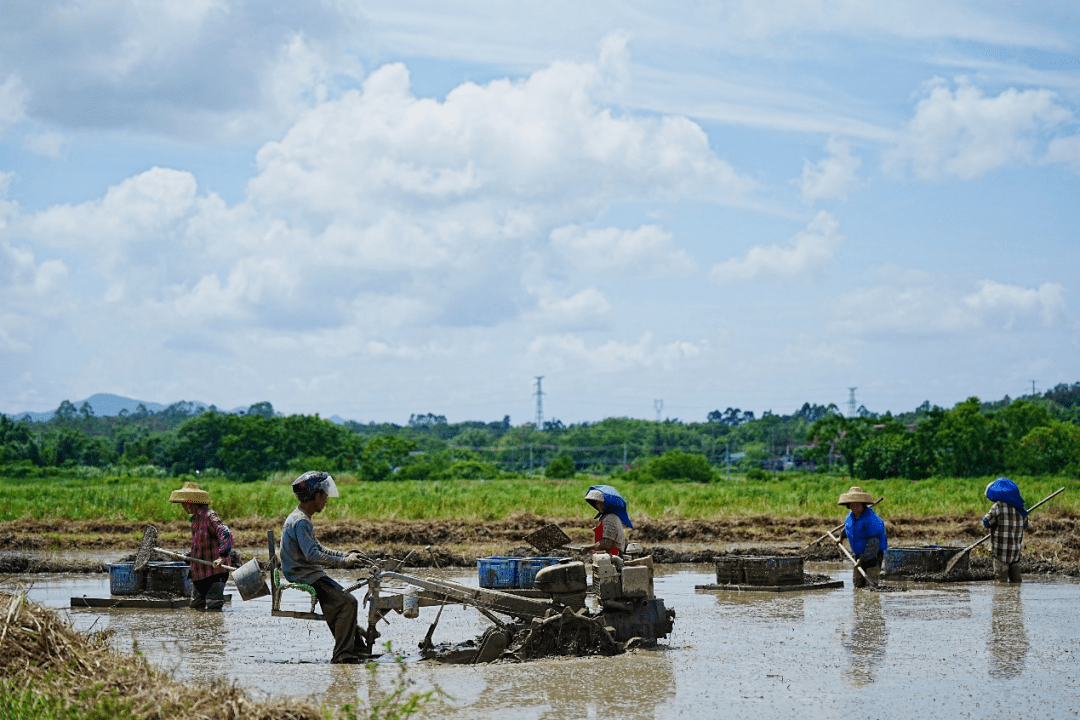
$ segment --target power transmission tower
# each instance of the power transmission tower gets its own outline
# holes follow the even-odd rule
[[[663,406],[663,399],[654,399],[654,407],[656,411],[656,419],[658,423],[661,421],[661,414]]]
[[[533,394],[537,397],[536,410],[536,426],[538,430],[543,430],[543,403],[542,398],[544,394],[542,390],[541,382],[544,376],[536,376],[536,392]]]
[[[849,389],[850,393],[849,398],[849,418],[854,418],[856,414],[856,399],[855,395],[856,387],[850,387]]]

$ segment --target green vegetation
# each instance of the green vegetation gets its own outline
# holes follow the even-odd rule
[[[313,416],[280,416],[267,401],[241,412],[227,413],[179,402],[159,413],[139,412],[99,418],[87,404],[78,409],[65,400],[48,422],[17,421],[0,414],[0,475],[32,478],[62,470],[83,473],[94,467],[104,476],[198,477],[251,482],[317,468],[365,482],[480,480],[503,480],[541,475],[565,479],[582,472],[595,476],[625,476],[630,482],[717,482],[731,473],[798,471],[847,474],[861,480],[886,478],[975,477],[1008,474],[1080,476],[1080,383],[1059,386],[1041,395],[985,403],[973,397],[948,410],[925,403],[910,413],[877,415],[861,407],[855,417],[845,417],[836,407],[806,404],[790,415],[765,414],[760,418],[736,408],[709,412],[705,422],[653,421],[619,418],[566,426],[557,420],[513,427],[508,416],[497,422],[447,423],[444,415],[414,414],[407,425],[336,423]]]
[[[322,518],[357,520],[456,520],[476,522],[498,520],[522,511],[553,519],[587,515],[582,499],[589,486],[598,482],[596,477],[580,477],[570,480],[552,480],[537,476],[526,479],[374,482],[346,474],[337,477],[341,497],[328,505]],[[807,473],[765,474],[763,478],[700,483],[651,480],[639,483],[623,477],[611,480],[627,499],[632,517],[703,519],[760,514],[803,517],[839,514],[835,498],[854,482],[849,478]],[[59,475],[51,478],[0,478],[0,521],[28,518],[57,521],[92,519],[140,522],[160,522],[185,518],[179,507],[168,502],[168,495],[183,480],[155,477],[82,477]],[[917,482],[900,479],[862,482],[865,491],[888,496],[889,514],[922,516],[962,513],[987,505],[983,493],[992,476],[973,478],[931,478]],[[222,479],[199,483],[211,492],[213,506],[223,518],[284,518],[295,505],[288,475],[281,474],[259,483],[237,483]],[[1031,503],[1064,485],[1072,490],[1055,499],[1055,505],[1080,511],[1080,480],[1057,476],[1013,476]]]

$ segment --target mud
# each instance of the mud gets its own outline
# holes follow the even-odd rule
[[[438,610],[425,607],[416,621],[392,613],[379,631],[403,657],[415,690],[439,689],[451,697],[430,715],[449,718],[689,718],[787,716],[814,720],[839,717],[1076,717],[1075,698],[1080,696],[1080,614],[1080,581],[1032,575],[1015,587],[987,582],[943,583],[907,582],[908,592],[879,594],[850,588],[850,568],[837,562],[811,565],[807,572],[845,581],[845,588],[785,594],[694,591],[694,585],[713,582],[714,568],[702,564],[657,567],[656,591],[679,615],[673,634],[654,649],[636,649],[611,657],[554,658],[518,663],[458,666],[422,661],[417,647]],[[338,705],[382,697],[394,684],[393,653],[380,658],[378,671],[328,664],[332,641],[324,623],[269,617],[269,599],[242,602],[235,599],[221,614],[186,610],[67,610],[77,629],[109,630],[111,646],[123,653],[141,655],[182,682],[233,681],[256,697],[290,698]],[[108,578],[88,575],[26,576],[31,599],[53,607],[67,607],[71,595],[107,596]],[[480,635],[491,624],[471,609],[447,605],[434,635],[435,642],[459,642]],[[431,575],[476,585],[476,571],[430,570]],[[349,570],[336,577],[347,584]]]
[[[592,541],[591,520],[582,517],[553,519],[522,512],[496,522],[438,521],[318,521],[319,539],[330,547],[357,549],[377,559],[405,557],[409,550],[417,550],[405,567],[474,567],[476,558],[493,555],[532,556],[537,552],[523,541],[524,536],[554,521],[576,542]],[[709,563],[719,553],[800,554],[808,561],[843,561],[843,556],[830,541],[813,542],[838,522],[838,517],[780,517],[760,515],[712,520],[698,520],[637,518],[631,539],[642,544],[657,564]],[[0,523],[0,572],[33,572],[31,566],[43,571],[68,572],[67,566],[45,564],[40,555],[57,552],[114,550],[135,552],[146,527],[142,522],[86,521],[51,521],[22,519]],[[1025,536],[1024,557],[1033,564],[1031,572],[1080,576],[1080,516],[1057,508],[1050,508],[1038,516]],[[966,545],[984,534],[978,515],[973,514],[924,517],[887,517],[886,526],[891,544],[917,544]],[[284,518],[230,518],[236,546],[257,557],[265,557],[266,530],[279,531]],[[156,525],[162,547],[185,548],[190,541],[190,524],[180,520]],[[39,558],[36,562],[6,570],[4,557],[13,552]],[[973,551],[973,558],[987,553],[984,546]],[[568,551],[552,551],[550,556],[568,556]]]

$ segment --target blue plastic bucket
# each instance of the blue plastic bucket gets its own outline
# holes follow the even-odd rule
[[[535,557],[533,558],[524,558],[520,559],[516,587],[523,589],[532,589],[534,586],[535,577],[538,572],[545,568],[559,563],[564,558],[552,557]]]
[[[511,589],[516,587],[517,578],[518,558],[493,556],[495,557],[477,558],[477,564],[480,587],[491,589]]]
[[[139,575],[134,569],[134,563],[125,563],[109,564],[109,570],[110,592],[113,595],[132,595],[139,594],[142,590],[139,581]]]

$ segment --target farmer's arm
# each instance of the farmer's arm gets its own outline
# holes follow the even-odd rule
[[[308,562],[315,564],[338,566],[343,564],[345,554],[325,547],[315,537],[313,525],[310,521],[301,521],[295,526],[296,538],[300,549]]]

